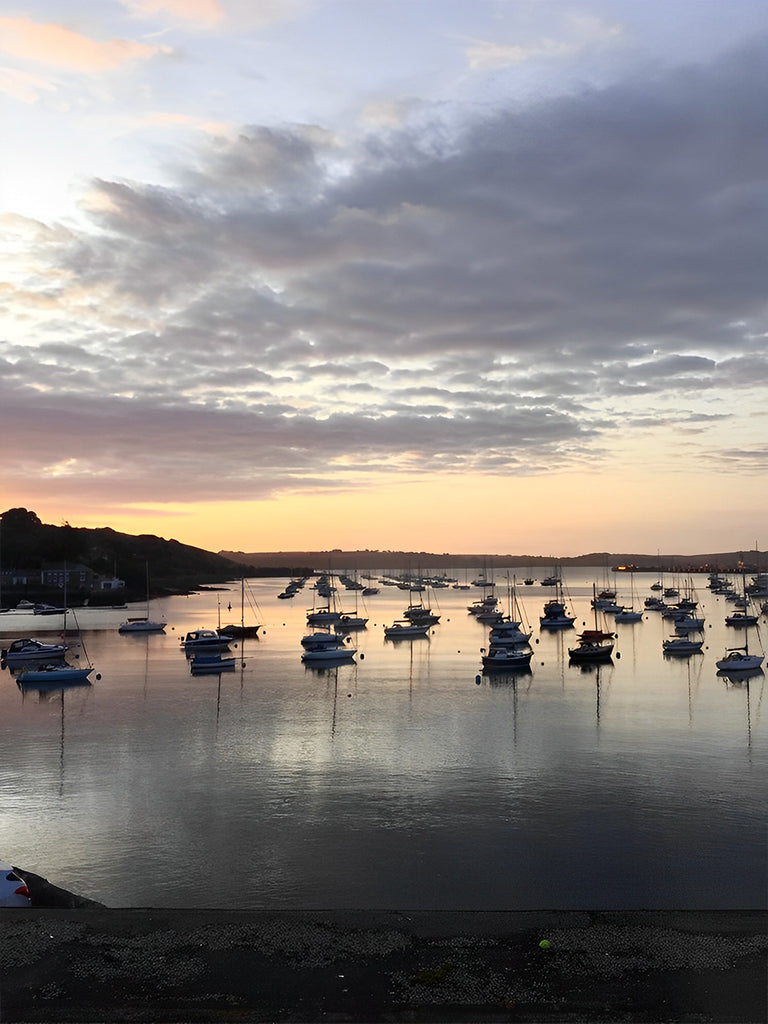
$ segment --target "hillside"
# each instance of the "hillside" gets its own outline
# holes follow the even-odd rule
[[[615,566],[633,566],[637,571],[670,572],[718,571],[726,572],[756,572],[768,566],[768,556],[763,552],[747,551],[686,555],[674,554],[661,556],[638,553],[593,552],[578,556],[564,557],[550,555],[467,553],[445,553],[380,550],[348,550],[335,549],[328,551],[295,551],[265,552],[219,551],[220,555],[236,561],[263,566],[311,566],[318,570],[354,570],[361,571],[387,569],[419,571],[438,570],[449,573],[456,568],[496,570],[538,566],[550,572],[554,566],[573,566],[584,565],[611,568]]]
[[[108,527],[93,529],[43,524],[35,513],[23,508],[15,508],[0,514],[2,552],[3,592],[14,592],[8,581],[8,570],[27,570],[65,563],[81,563],[101,575],[126,580],[126,598],[140,598],[145,595],[147,565],[149,569],[153,595],[188,591],[203,583],[223,582],[241,575],[257,575],[257,568],[202,549],[152,535],[135,536],[118,532]],[[27,586],[24,595],[43,597],[42,593]]]

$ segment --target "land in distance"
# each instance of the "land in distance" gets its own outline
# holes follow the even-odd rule
[[[351,550],[333,549],[325,550],[244,552],[221,550],[218,554],[235,562],[264,567],[275,566],[312,566],[318,571],[361,571],[386,569],[409,570],[414,573],[436,570],[450,575],[453,569],[468,567],[489,575],[498,570],[541,567],[548,575],[555,567],[580,566],[597,566],[613,569],[671,573],[690,572],[757,573],[768,568],[768,554],[760,551],[738,551],[690,555],[674,554],[666,555],[619,552],[593,552],[575,556],[493,554],[485,553],[461,553],[364,549]]]

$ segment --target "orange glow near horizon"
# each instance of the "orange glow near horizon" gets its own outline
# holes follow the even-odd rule
[[[754,548],[761,527],[752,513],[733,511],[727,498],[711,494],[711,479],[703,475],[671,480],[670,476],[622,479],[618,474],[568,474],[518,478],[442,476],[384,483],[364,490],[317,494],[292,494],[266,501],[226,501],[112,508],[61,508],[51,502],[16,500],[5,507],[30,507],[45,523],[95,528],[107,526],[129,535],[152,534],[212,551],[395,550],[446,553],[524,554],[563,557],[596,552],[653,553],[657,550],[690,554]],[[705,506],[710,519],[719,502],[722,506],[721,527],[716,531],[696,522],[692,510]],[[744,509],[756,507],[763,486],[758,478],[744,483],[753,490],[744,500]]]

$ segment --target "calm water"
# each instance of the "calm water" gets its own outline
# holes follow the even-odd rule
[[[166,635],[123,636],[114,631],[128,611],[84,611],[78,614],[85,646],[101,678],[86,687],[21,692],[7,668],[0,675],[2,758],[0,764],[1,857],[111,906],[474,909],[587,908],[765,908],[768,904],[767,814],[768,744],[763,674],[741,684],[718,677],[714,661],[743,635],[723,624],[730,607],[698,578],[698,596],[707,619],[705,652],[687,659],[664,659],[660,649],[672,625],[653,612],[636,624],[616,625],[618,657],[598,670],[567,665],[575,633],[539,633],[538,617],[549,590],[539,585],[518,588],[537,640],[530,676],[481,676],[480,652],[488,633],[465,609],[481,592],[443,589],[427,596],[443,617],[427,640],[384,642],[381,625],[401,616],[409,595],[388,587],[358,607],[371,617],[366,631],[356,634],[357,662],[318,670],[301,664],[299,643],[313,592],[307,588],[292,601],[276,600],[286,580],[252,581],[265,633],[238,646],[245,663],[232,675],[192,677],[177,638],[187,629],[216,623],[240,619],[240,588],[171,599],[161,605],[169,624]],[[591,586],[606,583],[604,570],[565,573],[577,622],[591,624]],[[21,636],[41,627],[55,633],[55,621],[14,613],[0,618],[3,637]],[[639,604],[648,594],[652,576],[635,575]],[[620,594],[629,603],[629,578],[617,576]],[[354,610],[354,596],[340,590],[346,611]],[[759,637],[751,630],[750,649],[759,649]]]

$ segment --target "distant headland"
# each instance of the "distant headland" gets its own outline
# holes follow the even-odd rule
[[[758,551],[738,551],[689,555],[671,554],[662,556],[631,552],[593,552],[576,556],[494,554],[473,552],[463,553],[361,549],[351,550],[333,549],[269,552],[219,551],[219,555],[238,563],[246,563],[266,568],[273,566],[311,566],[318,571],[341,570],[401,569],[413,571],[472,567],[489,571],[521,568],[582,566],[603,567],[608,570],[664,573],[701,572],[745,573],[764,571],[768,565],[768,554]]]

